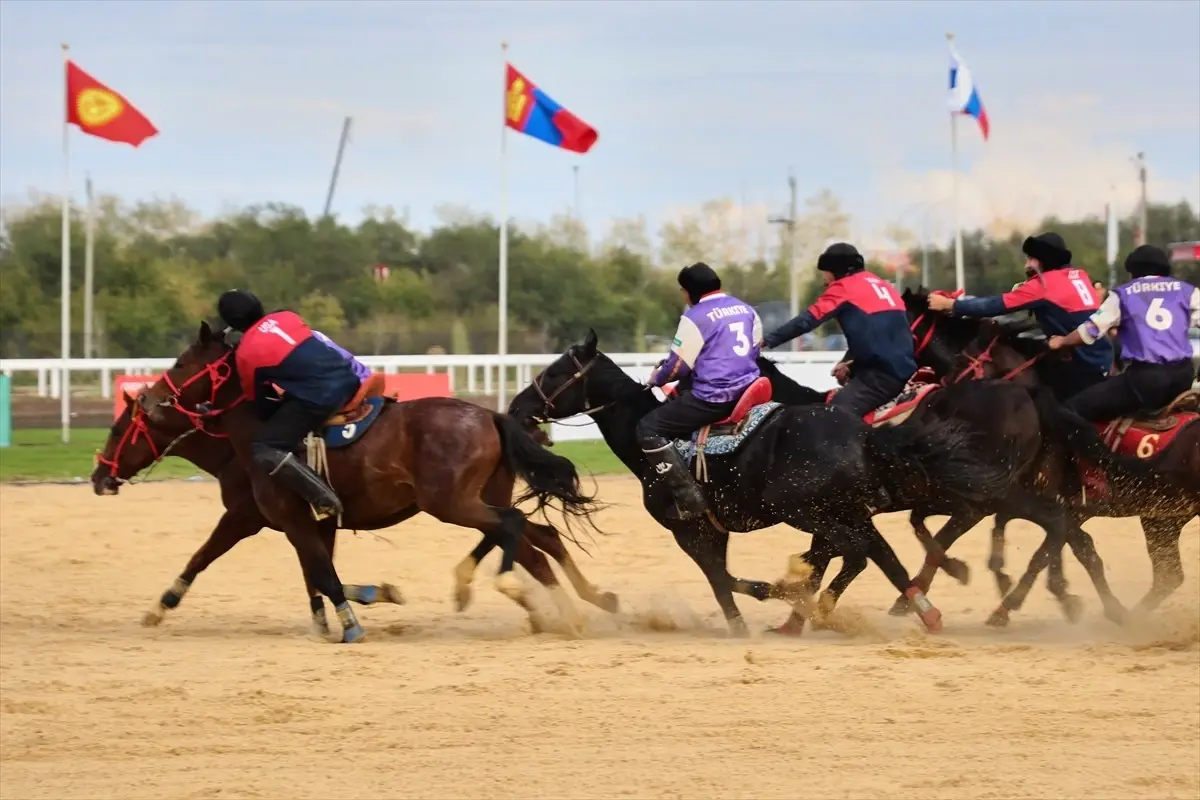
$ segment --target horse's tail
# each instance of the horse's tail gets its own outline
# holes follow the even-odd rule
[[[884,486],[895,499],[912,498],[915,477],[922,478],[927,499],[949,496],[973,504],[982,504],[1003,492],[1010,481],[1004,471],[989,463],[975,451],[970,425],[958,420],[926,420],[919,419],[899,425],[875,428],[868,432],[866,442],[867,454],[877,467]]]
[[[591,530],[601,533],[591,517],[601,508],[592,495],[586,494],[581,488],[579,474],[570,460],[540,445],[516,419],[506,414],[494,413],[493,417],[507,466],[511,472],[525,482],[526,488],[514,498],[514,503],[519,504],[532,499],[537,503],[534,513],[544,513],[547,507],[558,507],[570,529],[574,520],[583,520]],[[577,539],[568,534],[568,539],[581,546]]]

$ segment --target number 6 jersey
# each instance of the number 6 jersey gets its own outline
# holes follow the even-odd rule
[[[702,296],[697,304],[688,308],[681,318],[668,359],[652,374],[650,385],[662,385],[686,376],[690,371],[694,376],[692,391],[696,398],[712,403],[735,402],[760,374],[757,365],[762,329],[761,321],[754,309],[740,300],[719,291]]]
[[[1191,359],[1192,352],[1187,333],[1189,327],[1200,327],[1200,290],[1185,281],[1169,277],[1149,275],[1137,278],[1116,288],[1111,292],[1095,314],[1078,328],[1081,338],[1089,344],[1100,338],[1112,328],[1117,327],[1123,361],[1163,364]]]

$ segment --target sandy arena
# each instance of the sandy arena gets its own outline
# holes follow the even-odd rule
[[[336,563],[345,582],[394,582],[409,603],[360,609],[369,639],[357,647],[319,643],[309,634],[307,604],[295,555],[282,536],[269,531],[243,543],[199,578],[181,606],[158,629],[141,628],[140,616],[170,583],[220,515],[216,484],[166,483],[127,487],[118,498],[97,498],[88,487],[0,487],[0,795],[4,798],[730,798],[1198,798],[1200,788],[1200,523],[1190,522],[1182,539],[1187,582],[1155,617],[1122,631],[1105,622],[1084,572],[1069,558],[1067,576],[1088,607],[1079,625],[1066,623],[1041,579],[1009,629],[997,632],[982,625],[998,597],[985,565],[987,537],[981,526],[958,543],[974,579],[964,587],[941,575],[930,596],[946,615],[946,633],[928,637],[915,621],[885,615],[896,594],[873,565],[843,599],[844,612],[863,621],[861,634],[810,633],[798,641],[760,633],[786,616],[785,604],[738,599],[756,633],[750,640],[730,640],[700,571],[641,509],[632,479],[603,479],[603,528],[613,533],[578,562],[590,579],[621,596],[622,613],[615,617],[579,602],[590,628],[584,639],[530,634],[524,612],[491,588],[498,555],[486,559],[475,581],[475,604],[461,615],[451,608],[452,568],[478,537],[423,516],[375,536],[342,534]],[[1149,586],[1150,567],[1136,519],[1089,521],[1118,597],[1131,606]],[[771,580],[781,576],[787,554],[807,549],[809,536],[778,528],[733,539],[734,574]],[[1009,571],[1016,576],[1041,538],[1040,529],[1017,522],[1010,530]],[[919,566],[918,548],[902,515],[879,521],[910,570]]]

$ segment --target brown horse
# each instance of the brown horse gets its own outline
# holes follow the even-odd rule
[[[193,426],[188,416],[168,408],[160,422],[151,422],[130,397],[125,408],[114,424],[90,479],[97,495],[116,495],[121,485],[170,454],[184,459],[218,479],[225,513],[177,578],[143,617],[143,625],[159,625],[167,611],[176,608],[199,574],[239,542],[270,526],[259,510],[243,466],[236,456],[228,437],[213,435]],[[559,593],[557,577],[535,544],[558,561],[580,596],[611,612],[618,608],[615,595],[599,593],[583,575],[553,527],[531,523],[527,539],[523,539],[516,560],[554,595]],[[404,602],[398,588],[386,583],[378,585],[342,585],[347,599],[362,605]],[[329,633],[324,600],[305,573],[314,629],[323,636]],[[334,551],[334,532],[323,527],[320,534],[332,558]],[[535,631],[550,627],[539,613],[530,613]]]
[[[495,588],[534,614],[521,581],[511,571],[521,550],[526,534],[541,542],[558,535],[550,527],[540,532],[513,503],[514,478],[521,477],[528,487],[515,501],[536,500],[538,512],[557,503],[570,526],[574,518],[590,523],[597,504],[579,488],[579,476],[571,462],[536,444],[515,420],[458,399],[429,398],[402,403],[386,402],[360,441],[326,452],[327,475],[346,506],[340,527],[370,531],[394,525],[423,511],[444,522],[479,529],[484,535],[478,546],[456,567],[456,597],[460,610],[470,601],[470,582],[480,559],[498,545],[503,553]],[[316,520],[307,504],[251,465],[249,448],[259,423],[249,404],[242,403],[243,394],[234,365],[234,349],[202,322],[198,337],[161,379],[138,396],[138,406],[152,424],[161,424],[176,412],[207,433],[225,436],[249,483],[251,495],[267,525],[282,530],[295,548],[311,585],[334,603],[343,627],[342,642],[358,641],[365,635],[345,595],[322,537],[340,523],[332,519]],[[615,610],[615,597],[598,592],[580,576],[584,598],[607,610]],[[524,563],[527,569],[557,585],[547,562],[539,556]],[[570,602],[559,586],[554,598],[561,604]]]
[[[1073,463],[1064,463],[1051,473],[1043,473],[1043,487],[1071,501],[1074,533],[1086,535],[1078,526],[1092,516],[1140,516],[1153,569],[1153,586],[1137,607],[1142,611],[1151,611],[1184,582],[1178,542],[1184,525],[1200,512],[1200,421],[1188,422],[1188,415],[1177,414],[1175,426],[1149,437],[1167,442],[1149,455],[1138,451],[1139,459],[1112,460],[1077,417],[1057,408],[1059,433],[1070,433],[1076,445],[1063,452],[1090,451],[1090,458],[1098,465],[1106,460],[1107,486],[1082,487]],[[1020,338],[1012,328],[993,321],[954,317],[929,311],[926,291],[904,292],[904,300],[912,325],[918,363],[932,368],[947,381],[1001,378],[1032,387],[1041,384],[1040,374],[1053,368],[1057,355],[1050,353],[1044,342]],[[1020,607],[1039,571],[1049,566],[1051,588],[1057,595],[1066,591],[1060,549],[1053,551],[1048,540],[1035,553],[1029,567],[1011,592],[1012,580],[1003,572],[1005,527],[1014,514],[996,514],[989,566],[1005,599],[989,621],[993,624],[1005,624],[1009,612]],[[980,519],[951,519],[934,539],[946,549]],[[898,614],[903,606],[898,601],[895,608]]]

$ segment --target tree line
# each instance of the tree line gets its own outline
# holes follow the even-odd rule
[[[94,354],[101,357],[174,355],[187,345],[199,319],[213,317],[218,293],[234,286],[255,291],[269,308],[291,307],[352,351],[364,354],[487,353],[496,351],[498,229],[493,219],[461,208],[440,208],[438,226],[421,232],[390,208],[369,207],[355,227],[327,217],[312,219],[296,206],[265,203],[206,221],[179,200],[126,203],[110,195],[97,199],[94,221]],[[579,220],[562,214],[541,225],[515,225],[509,237],[509,352],[557,352],[593,327],[608,351],[664,349],[682,310],[674,278],[679,267],[699,258],[719,269],[727,290],[755,305],[788,299],[788,241],[737,264],[724,229],[712,222],[716,200],[694,216],[664,225],[653,248],[644,219],[618,221],[602,241],[593,242]],[[55,357],[59,354],[61,218],[58,199],[33,197],[29,203],[4,209],[0,240],[0,357]],[[976,295],[1006,291],[1023,276],[1022,232],[998,239],[977,231],[964,233],[964,257],[968,290]],[[813,264],[822,242],[848,236],[850,219],[830,192],[811,198],[796,231],[806,304],[822,285]],[[1049,220],[1037,228],[1058,230],[1093,278],[1107,281],[1104,223],[1100,219]],[[1200,239],[1200,218],[1187,203],[1149,208],[1149,240],[1156,244]],[[83,355],[84,212],[72,208],[72,354]],[[932,287],[953,287],[953,248],[949,243],[928,251]],[[1200,269],[1194,263],[1181,265],[1180,274],[1200,283]],[[1132,242],[1133,219],[1121,221],[1121,242]],[[918,271],[909,286],[919,279],[920,255],[910,256]]]

